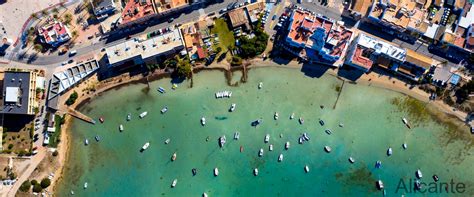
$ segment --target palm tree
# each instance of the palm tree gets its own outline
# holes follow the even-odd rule
[[[43,16],[47,16],[49,14],[46,9],[45,9],[41,11],[41,13]]]
[[[32,13],[31,16],[33,18],[34,18],[38,19],[38,15],[36,13]]]
[[[70,24],[70,23],[72,19],[72,15],[70,13],[66,13],[64,16],[64,22],[66,25]]]
[[[58,13],[59,11],[56,7],[52,9],[53,14],[54,13]]]
[[[43,46],[40,44],[35,44],[34,47],[35,50],[39,52],[41,52],[43,50]]]
[[[78,35],[78,34],[77,30],[75,30],[71,32],[71,36],[75,39]]]

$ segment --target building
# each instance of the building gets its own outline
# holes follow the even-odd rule
[[[289,19],[288,34],[285,40],[285,49],[295,55],[303,59],[312,63],[323,63],[329,65],[331,65],[341,58],[348,46],[352,37],[352,32],[339,23],[335,24],[332,20],[318,16],[313,15],[307,11],[296,10],[291,15]]]
[[[218,42],[218,38],[213,36],[210,32],[210,28],[214,25],[214,21],[211,19],[204,19],[206,20],[201,20],[195,23],[191,23],[187,24],[181,26],[181,31],[183,35],[184,43],[186,51],[191,60],[201,60],[206,58],[209,54],[213,54],[212,47],[212,42]]]
[[[373,3],[373,0],[351,0],[350,4],[347,8],[343,13],[346,16],[348,16],[358,20],[365,17]]]
[[[100,17],[106,17],[109,15],[113,14],[116,10],[116,6],[114,2],[114,0],[100,0],[98,1],[94,0],[90,0],[93,10],[95,16]]]
[[[54,47],[56,47],[65,42],[71,39],[69,30],[68,29],[64,24],[52,18],[48,18],[46,22],[46,25],[42,26],[43,27],[38,28],[38,32],[41,42],[48,44]]]
[[[156,15],[157,11],[155,5],[152,0],[130,0],[125,6],[125,7],[122,12],[121,16],[120,27],[124,27],[145,22],[146,21],[152,17]]]
[[[4,75],[3,86],[3,105],[1,108],[1,113],[6,114],[33,115],[35,115],[35,109],[39,106],[36,97],[36,73],[31,71],[6,71]]]
[[[232,28],[230,29],[235,29],[241,27],[247,30],[250,30],[251,28],[247,14],[243,7],[242,8],[238,8],[230,11],[227,13],[229,20],[229,26]]]
[[[181,31],[177,28],[169,32],[160,35],[142,40],[138,39],[132,39],[126,42],[106,48],[106,53],[110,67],[120,66],[126,64],[133,66],[143,64],[147,62],[156,62],[156,58],[158,58],[161,56],[166,56],[180,52],[184,49],[184,42],[181,36]]]

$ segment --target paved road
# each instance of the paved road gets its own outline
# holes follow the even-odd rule
[[[28,179],[33,171],[35,170],[39,163],[43,160],[47,153],[47,148],[45,147],[39,147],[38,150],[39,151],[38,154],[37,154],[31,158],[31,162],[27,169],[22,173],[8,193],[7,197],[14,197],[19,188],[24,181],[28,180]]]

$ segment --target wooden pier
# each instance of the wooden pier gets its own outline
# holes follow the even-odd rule
[[[95,120],[83,114],[82,113],[71,108],[68,108],[68,114],[76,118],[89,123],[94,124],[96,123]]]

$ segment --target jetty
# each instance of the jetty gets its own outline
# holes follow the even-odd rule
[[[78,111],[71,108],[68,108],[68,114],[78,119],[89,123],[94,124],[96,123],[94,119],[91,118],[86,115],[85,115]]]
[[[333,106],[333,109],[336,109],[337,104],[340,96],[342,92],[345,82],[345,80],[342,80],[342,84],[338,92],[337,98]]]

